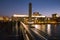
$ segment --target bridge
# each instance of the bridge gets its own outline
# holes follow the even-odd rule
[[[24,35],[24,39],[29,40],[48,40],[49,36],[49,35],[35,28],[29,28],[29,26],[25,25],[22,21],[21,23],[23,27],[21,27],[22,31]]]
[[[18,27],[17,21],[16,23],[17,24],[15,29],[16,32],[15,33],[16,33],[16,35],[19,35],[20,36],[21,34],[19,35],[19,33],[21,29],[21,33],[22,33],[23,37],[24,40],[50,40],[50,39],[55,39],[51,37],[51,27],[50,27],[50,24],[49,24],[45,26],[45,24],[38,24],[37,26],[36,24],[29,24],[28,25],[23,22],[22,21],[20,22],[20,26]],[[34,28],[33,25],[34,25]],[[19,39],[19,38],[17,37]],[[55,25],[56,26],[56,25]],[[53,27],[52,27],[53,28]],[[21,38],[21,37],[20,38]]]
[[[56,25],[54,24],[54,26],[51,27],[51,24],[25,24],[24,22],[21,21],[11,21],[11,22],[6,22],[6,23],[4,22],[3,24],[4,24],[4,28],[3,28],[4,30],[1,30],[1,33],[0,34],[3,36],[1,39],[6,39],[6,40],[51,40],[51,39],[54,39],[53,37],[51,37],[52,30],[54,32],[56,31]],[[6,34],[6,33],[9,33],[9,34]],[[5,32],[8,31],[8,32]],[[2,24],[1,24],[2,25]],[[55,29],[55,30],[54,29]],[[1,33],[2,33],[2,34]],[[56,35],[56,34],[55,35]]]

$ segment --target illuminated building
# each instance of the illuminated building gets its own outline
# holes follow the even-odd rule
[[[2,16],[0,16],[0,21],[4,20]]]
[[[60,22],[60,17],[57,17],[56,21],[59,22]]]
[[[57,22],[59,19],[58,20],[59,16],[58,17],[57,13],[53,14],[52,13],[52,17],[53,21]]]
[[[9,17],[5,16],[4,19],[6,21],[10,20],[9,19]]]
[[[14,14],[13,17],[30,17],[27,15],[20,15]],[[36,16],[32,15],[32,17],[46,17],[44,16]]]
[[[40,12],[34,12],[32,15],[32,3],[29,3],[29,15],[20,15],[14,14],[13,16],[13,20],[18,21],[18,20],[22,21],[23,19],[24,22],[28,21],[29,22],[33,22],[31,21],[35,22],[37,20],[38,22],[37,18],[45,18],[45,16],[43,16],[40,14],[38,13]]]
[[[0,16],[0,21],[9,21],[9,17],[5,16]]]
[[[56,12],[56,14],[52,14],[53,19],[54,18],[59,17],[57,14]]]
[[[29,15],[20,15],[14,14],[13,16],[13,20],[18,21],[19,20],[20,21],[29,22]],[[34,22],[38,21],[39,18],[39,21],[44,19],[42,18],[45,18],[45,16],[40,15],[42,16],[36,16],[32,15],[31,18],[31,23]],[[41,17],[42,19],[40,19]]]
[[[42,15],[38,13],[40,12],[34,12],[33,15],[36,16],[40,16]]]

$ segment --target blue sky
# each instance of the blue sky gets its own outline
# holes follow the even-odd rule
[[[29,12],[28,13],[29,9],[28,11],[29,8],[28,7],[30,1],[32,4],[32,14],[34,12],[38,12],[43,15],[48,16],[52,16],[50,15],[56,13],[60,15],[60,0],[0,0],[0,16],[12,16],[14,14],[28,14]]]

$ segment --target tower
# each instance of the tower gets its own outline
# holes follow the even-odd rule
[[[29,22],[33,21],[31,20],[32,14],[32,3],[29,3]],[[31,27],[31,24],[29,24],[29,27]]]
[[[32,3],[29,3],[29,18],[33,17],[32,16]]]

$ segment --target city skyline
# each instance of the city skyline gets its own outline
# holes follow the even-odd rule
[[[12,16],[14,14],[28,14],[29,12],[28,8],[29,10],[28,6],[29,7],[28,5],[31,1],[32,5],[32,14],[34,12],[38,12],[43,15],[47,16],[51,16],[51,14],[57,13],[60,17],[60,7],[59,3],[60,5],[60,0],[0,0],[0,16]]]

